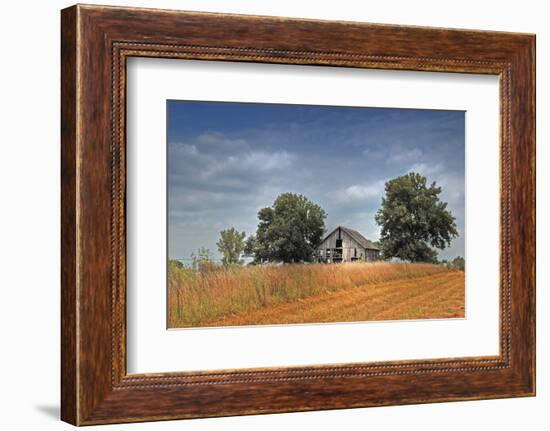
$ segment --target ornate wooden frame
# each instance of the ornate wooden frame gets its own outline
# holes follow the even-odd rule
[[[62,328],[62,376],[61,419],[76,425],[374,406],[535,395],[535,35],[261,17],[79,5],[62,10],[61,42],[62,48]],[[500,76],[501,136],[501,343],[500,356],[301,367],[127,375],[125,362],[125,67],[128,56],[138,56],[252,62],[492,74]]]

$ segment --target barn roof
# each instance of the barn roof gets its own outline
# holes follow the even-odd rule
[[[373,242],[364,237],[361,233],[356,230],[343,226],[337,226],[334,230],[327,234],[323,240],[325,240],[335,232],[340,229],[346,233],[365,249],[378,250],[380,249],[376,246],[375,246]]]

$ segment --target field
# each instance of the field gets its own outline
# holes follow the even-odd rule
[[[441,265],[376,262],[323,265],[319,264],[274,266],[211,267],[199,272],[169,264],[168,277],[168,326],[172,328],[218,326],[364,321],[464,317],[465,284],[463,271],[449,269]]]

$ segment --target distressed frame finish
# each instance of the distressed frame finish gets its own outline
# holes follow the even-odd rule
[[[62,95],[62,298],[62,368],[61,419],[76,425],[343,408],[535,395],[535,35],[276,18],[79,5],[62,10]],[[501,160],[500,356],[301,367],[126,375],[125,326],[125,151],[126,58],[134,56],[390,69],[494,74],[500,76]]]

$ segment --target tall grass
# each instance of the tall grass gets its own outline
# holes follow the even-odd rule
[[[195,271],[169,264],[168,279],[168,319],[169,327],[195,327],[231,315],[260,309],[283,303],[296,301],[311,296],[371,284],[407,278],[415,278],[448,271],[443,265],[376,262],[377,263],[353,263],[333,265],[312,264],[308,265],[301,264],[278,266],[218,267],[203,271]]]

